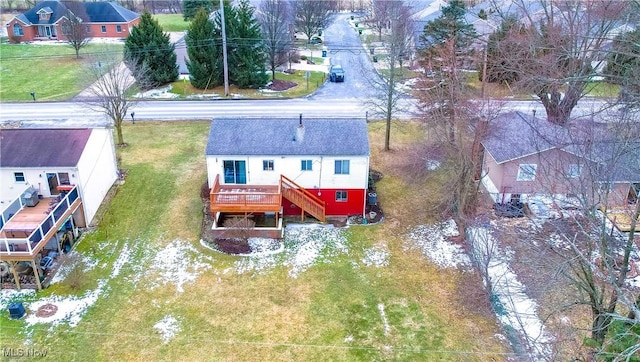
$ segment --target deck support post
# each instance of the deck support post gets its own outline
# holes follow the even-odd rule
[[[9,265],[9,267],[14,277],[14,280],[16,287],[17,290],[21,290],[19,277],[15,267],[16,263],[15,261],[8,261]]]
[[[35,259],[32,259],[31,262],[32,268],[34,273],[36,284],[39,292],[40,290],[41,292],[42,288],[40,281],[40,275],[39,268],[36,266]]]

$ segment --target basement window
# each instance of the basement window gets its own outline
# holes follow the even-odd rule
[[[347,200],[347,191],[336,191],[336,201],[341,202],[346,202]]]

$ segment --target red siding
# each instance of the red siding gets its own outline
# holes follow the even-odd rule
[[[366,190],[362,189],[306,189],[316,195],[326,203],[326,216],[341,216],[360,215],[364,214]],[[301,209],[287,200],[283,198],[283,211],[285,215],[296,216],[300,215]],[[336,201],[336,191],[347,191],[347,201]]]

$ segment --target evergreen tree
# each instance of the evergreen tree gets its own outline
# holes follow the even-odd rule
[[[425,26],[421,38],[425,50],[442,45],[447,41],[453,40],[455,45],[456,53],[467,51],[477,35],[477,34],[472,24],[468,24],[465,19],[466,9],[465,4],[463,0],[451,0],[448,5],[442,8],[442,14],[437,18],[428,22]]]
[[[183,0],[183,16],[185,21],[188,21],[194,18],[200,8],[204,8],[208,16],[215,8],[216,8],[214,4],[213,0]]]
[[[222,51],[220,43],[220,33],[215,30],[213,22],[209,18],[209,14],[205,9],[201,8],[193,18],[185,38],[187,49],[189,59],[186,64],[189,71],[191,84],[196,88],[201,89],[208,89],[222,84],[223,78]]]
[[[125,42],[124,53],[124,60],[127,65],[132,71],[139,85],[143,88],[151,88],[166,84],[176,80],[178,77],[178,68],[176,60],[176,55],[174,51],[175,46],[169,41],[169,36],[163,32],[162,28],[149,12],[145,11],[141,16],[140,23],[132,29]]]
[[[516,32],[520,31],[520,25],[516,17],[508,17],[503,19],[500,28],[495,32],[489,35],[487,44],[486,69],[487,82],[493,83],[494,82],[511,84],[515,82],[519,79],[518,67],[513,63],[519,61],[523,56],[527,49],[525,44],[504,41],[508,35],[515,36]],[[479,80],[482,80],[483,73],[482,70],[483,65],[481,62],[478,66]]]
[[[225,8],[225,15],[229,20],[226,27],[228,40],[228,47],[229,77],[231,82],[241,88],[258,88],[266,84],[268,77],[266,73],[266,55],[262,36],[260,26],[254,16],[254,9],[247,0],[240,0],[237,6],[227,13]]]

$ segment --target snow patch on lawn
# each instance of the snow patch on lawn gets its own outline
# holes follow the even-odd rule
[[[274,244],[279,241],[266,241],[270,239],[250,239],[250,245],[253,251],[234,263],[236,273],[241,274],[250,272],[259,273],[271,270],[281,265],[289,268],[289,276],[296,279],[301,273],[317,263],[327,262],[333,257],[341,253],[346,253],[348,249],[346,245],[346,238],[343,230],[335,228],[331,225],[309,224],[288,224],[285,229],[284,241],[275,248]],[[260,252],[252,252],[255,251],[263,250]]]
[[[181,330],[178,320],[174,316],[168,315],[162,319],[155,324],[154,327],[161,335],[164,344],[168,343],[171,339],[175,337]]]
[[[204,256],[194,247],[188,242],[181,240],[173,240],[165,247],[158,252],[153,260],[150,268],[152,272],[158,273],[158,280],[150,283],[151,288],[153,289],[161,285],[165,286],[170,283],[176,285],[176,292],[180,293],[184,292],[183,286],[188,283],[193,283],[201,273],[211,268],[211,264],[203,262]]]
[[[308,224],[293,224],[286,227],[285,234],[286,252],[287,256],[284,265],[290,266],[289,275],[294,278],[317,262],[326,262],[338,254],[347,252],[346,239],[343,230],[335,228],[331,225]]]
[[[131,256],[132,252],[128,244],[125,244],[119,254],[118,259],[114,262],[113,269],[111,274],[112,278],[114,278],[118,276],[124,264],[126,264],[129,260]]]
[[[382,321],[383,321],[384,329],[384,335],[387,336],[389,335],[390,331],[390,326],[388,322],[384,308],[384,304],[380,303],[378,305],[378,309],[380,313]]]
[[[525,286],[518,280],[516,275],[509,266],[509,255],[497,248],[497,243],[488,229],[478,227],[470,229],[470,236],[482,241],[473,244],[480,244],[484,243],[495,246],[492,257],[489,259],[488,276],[493,293],[498,299],[500,305],[493,305],[499,320],[504,324],[514,329],[527,344],[530,356],[534,360],[548,360],[551,356],[550,344],[552,340],[550,336],[546,331],[543,323],[537,315],[537,303],[527,296]]]
[[[51,279],[50,284],[54,284],[65,280],[68,275],[72,271],[80,264],[84,264],[84,268],[83,270],[85,273],[91,270],[97,266],[99,260],[86,255],[80,254],[74,250],[66,255],[64,263],[60,263],[60,256],[58,256],[58,259],[55,264],[59,264],[56,270],[54,275]]]
[[[407,236],[412,245],[408,245],[404,250],[416,247],[431,261],[441,267],[448,268],[458,268],[467,269],[471,267],[471,261],[461,246],[454,244],[446,238],[459,236],[458,230],[455,221],[451,220],[433,225],[420,225],[411,230]]]
[[[94,304],[102,293],[106,285],[106,280],[99,280],[97,289],[87,291],[83,296],[67,296],[65,297],[53,295],[48,297],[42,298],[35,302],[31,303],[28,307],[30,311],[26,319],[26,324],[30,326],[41,323],[50,323],[52,327],[59,325],[66,322],[71,327],[75,327],[81,320],[88,308]],[[45,317],[40,317],[36,314],[39,308],[47,304],[56,305],[57,309],[53,315]]]
[[[35,297],[36,291],[32,289],[15,290],[17,289],[2,289],[0,292],[0,309],[5,310],[11,303],[16,302],[20,302],[27,298],[33,298],[34,295]]]
[[[370,248],[364,250],[365,255],[362,261],[366,266],[383,267],[389,265],[389,258],[390,254],[388,249],[387,249],[386,245],[376,245]]]

